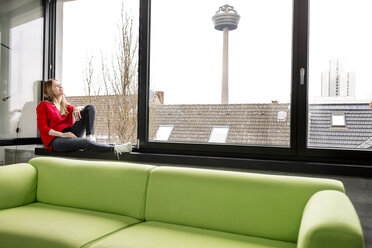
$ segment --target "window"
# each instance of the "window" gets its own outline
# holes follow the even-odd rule
[[[36,117],[36,108],[40,94],[40,81],[42,80],[43,58],[43,9],[41,1],[18,1],[15,3],[7,1],[4,3],[0,3],[0,42],[1,42],[0,55],[0,140],[6,139],[23,138],[33,138],[37,136]]]
[[[168,141],[171,134],[174,126],[172,125],[160,125],[157,130],[154,140],[159,141]]]
[[[119,143],[131,142],[136,144],[137,140],[138,66],[138,26],[139,13],[138,1],[120,0],[81,0],[71,1],[57,0],[57,30],[56,41],[57,45],[56,54],[56,78],[63,83],[67,99],[72,105],[83,106],[87,104],[93,104],[96,110],[95,133],[98,142]]]
[[[23,120],[36,120],[35,111],[38,100],[38,86],[43,72],[63,82],[69,102],[79,106],[92,102],[97,108],[96,133],[99,142],[140,142],[139,150],[145,152],[162,152],[176,154],[205,155],[241,158],[256,158],[292,160],[302,157],[325,161],[356,157],[364,163],[370,160],[372,126],[370,70],[372,66],[371,36],[365,31],[370,29],[372,4],[367,1],[335,0],[316,1],[312,0],[264,0],[256,1],[232,0],[225,4],[211,1],[151,0],[130,1],[126,0],[62,0],[44,1],[43,7],[40,1],[23,0],[1,5],[0,36],[1,45],[0,103],[0,137],[0,145],[27,144],[22,137],[36,137],[36,121],[25,126]],[[47,13],[44,21],[42,7]],[[53,25],[56,19],[56,33]]]
[[[290,147],[290,117],[277,122],[277,112],[286,112],[280,115],[289,116],[291,100],[292,10],[294,3],[290,0],[264,0],[256,1],[234,0],[225,5],[214,1],[205,1],[193,0],[187,1],[161,0],[151,0],[151,29],[149,91],[149,124],[147,137],[150,142],[156,141],[156,129],[158,125],[173,124],[178,133],[169,138],[169,143],[204,144],[219,142],[234,145]],[[229,139],[210,138],[211,126],[229,126],[230,134]],[[214,135],[220,135],[217,128]]]
[[[229,131],[229,127],[221,126],[213,126],[212,129],[208,142],[213,143],[226,143],[226,142],[228,135]]]
[[[332,114],[332,127],[344,127],[346,126],[345,121],[345,116],[342,114]]]
[[[9,165],[17,163],[26,163],[32,158],[36,156],[35,153],[35,149],[36,145],[22,145],[20,146],[1,146],[0,149],[0,166],[3,165]]]
[[[372,51],[371,47],[372,37],[369,31],[372,21],[372,16],[368,13],[372,12],[372,2],[368,1],[338,0],[326,0],[322,1],[310,0],[309,69],[309,103],[308,112],[309,116],[308,129],[308,148],[332,148],[354,150],[365,149],[369,146],[362,145],[372,137],[372,110],[368,107],[372,97],[371,71],[372,63]]]
[[[277,120],[280,121],[284,121],[285,120],[287,116],[287,112],[283,111],[279,111],[277,116]]]

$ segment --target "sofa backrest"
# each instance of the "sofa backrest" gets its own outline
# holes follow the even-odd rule
[[[146,221],[157,221],[204,228],[233,233],[292,242],[297,242],[298,235],[302,214],[305,206],[310,197],[316,192],[329,189],[344,191],[342,183],[335,180],[269,175],[185,168],[157,167],[151,171],[147,195],[145,217]]]
[[[144,165],[119,162],[93,161],[88,161],[47,157],[39,157],[31,160],[29,163],[36,167],[38,174],[37,197],[37,201],[49,204],[72,207],[119,214],[130,216],[139,219],[144,219],[145,196],[149,173],[153,166]]]

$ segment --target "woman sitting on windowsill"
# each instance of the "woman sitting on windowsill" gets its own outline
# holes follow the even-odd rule
[[[45,101],[42,101],[37,107],[37,124],[42,141],[47,149],[51,151],[62,152],[66,152],[75,151],[80,149],[89,150],[96,152],[115,152],[117,155],[125,152],[131,152],[132,148],[131,143],[119,145],[104,144],[95,142],[94,132],[95,110],[94,105],[87,105],[82,109],[68,104],[65,98],[62,85],[56,79],[52,79],[45,82],[44,89],[44,95]],[[82,138],[85,132],[87,138]]]

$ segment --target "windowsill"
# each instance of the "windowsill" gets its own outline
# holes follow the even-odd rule
[[[339,175],[363,177],[372,178],[372,167],[360,165],[348,165],[337,163],[328,163],[305,161],[296,161],[255,159],[216,157],[206,156],[186,155],[151,153],[140,152],[136,148],[130,153],[123,154],[118,157],[113,153],[101,153],[86,151],[79,151],[64,153],[48,151],[44,146],[37,146],[35,149],[35,155],[42,156],[48,156],[83,159],[91,159],[147,163],[162,165],[177,165],[195,167],[217,167],[233,169],[237,169],[241,168],[246,169],[262,171],[292,172],[301,173],[307,173],[323,175]]]
[[[126,157],[131,156],[131,153],[124,153],[120,155],[116,155],[115,153],[111,152],[103,152],[99,153],[90,151],[84,151],[82,150],[70,152],[53,152],[48,150],[42,145],[37,145],[35,149],[35,155],[44,156],[64,157],[75,158],[89,158],[94,159],[115,160],[125,160],[129,159]]]

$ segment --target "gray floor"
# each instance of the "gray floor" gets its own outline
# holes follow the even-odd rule
[[[365,239],[365,248],[372,248],[372,178],[364,178],[341,176],[327,176],[293,173],[267,172],[269,171],[248,171],[253,172],[269,174],[293,175],[309,177],[317,177],[330,178],[342,181],[346,189],[346,193],[351,200],[359,216],[363,230]],[[14,148],[4,149],[4,156],[3,161],[0,161],[0,166],[3,162],[3,164],[11,164],[15,162],[27,162],[31,158],[35,156],[30,149],[18,150],[16,154]],[[246,171],[248,170],[236,169],[236,171]],[[222,168],[215,168],[218,169],[224,169]]]
[[[372,248],[372,179],[359,178],[347,177],[333,177],[343,182],[346,190],[346,193],[349,197],[353,203],[359,216],[363,230],[365,239],[365,248]]]

